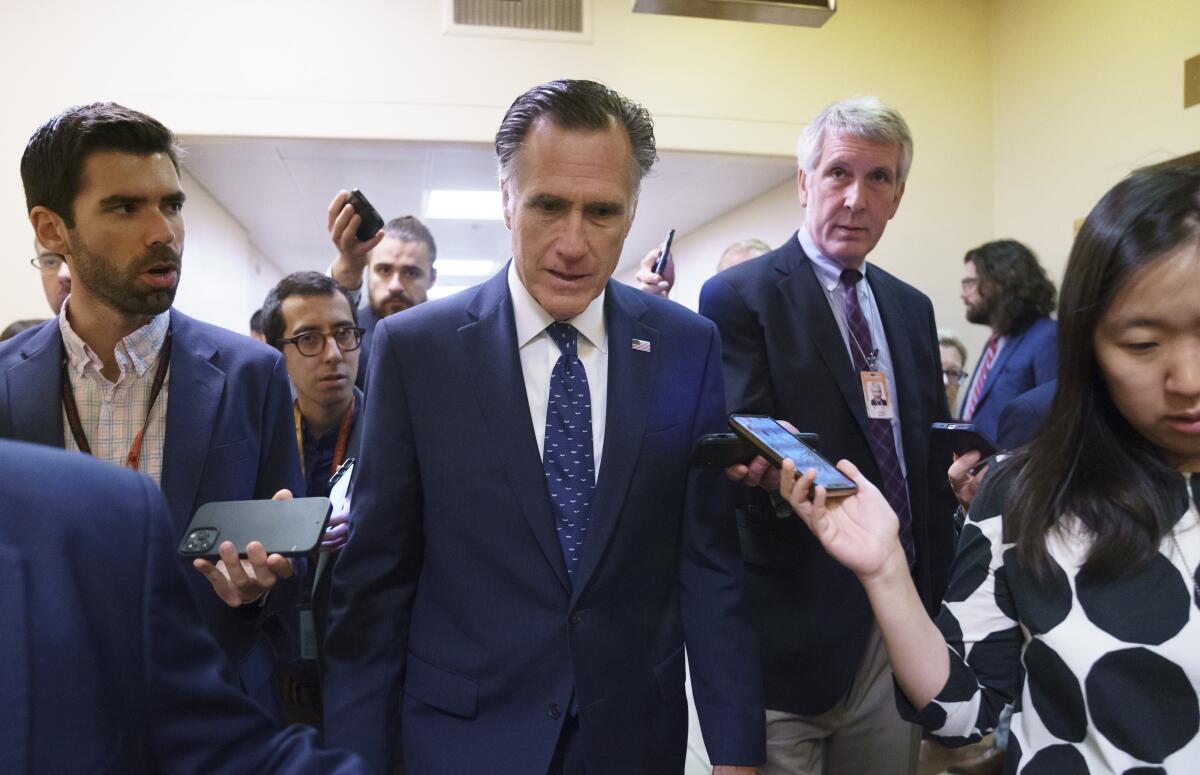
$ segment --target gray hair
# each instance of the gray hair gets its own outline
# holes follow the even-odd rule
[[[833,103],[821,111],[803,130],[797,144],[797,156],[800,169],[811,175],[819,165],[826,136],[831,133],[836,136],[852,136],[874,142],[898,145],[900,151],[896,182],[904,184],[910,171],[913,157],[913,141],[909,127],[899,112],[876,97],[868,96],[852,98]]]
[[[594,81],[563,79],[535,86],[517,98],[508,109],[495,137],[495,148],[498,160],[500,181],[510,180],[523,143],[534,122],[546,115],[561,129],[592,131],[604,130],[616,124],[625,129],[632,148],[632,163],[631,177],[635,192],[640,186],[641,180],[657,160],[653,123],[648,110],[603,85]]]
[[[718,262],[718,272],[736,263],[740,263],[740,261],[729,263],[734,257],[744,257],[740,260],[747,260],[764,254],[771,251],[771,247],[759,239],[753,238],[733,243],[724,250]]]

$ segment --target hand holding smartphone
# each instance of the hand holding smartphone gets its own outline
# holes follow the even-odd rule
[[[776,467],[782,467],[783,460],[792,459],[799,475],[811,468],[817,471],[815,485],[823,486],[830,495],[840,496],[849,495],[857,491],[857,486],[831,463],[797,438],[776,420],[765,416],[733,414],[729,418],[729,423],[735,433],[755,446],[758,452]]]
[[[232,541],[240,557],[246,558],[246,546],[253,541],[261,542],[267,555],[302,556],[312,551],[320,539],[331,509],[330,501],[326,497],[290,499],[211,502],[200,507],[193,517],[178,547],[178,554],[188,558],[203,558],[215,562],[220,559],[219,548],[224,541]]]
[[[347,203],[353,207],[362,220],[355,235],[359,242],[365,242],[372,239],[384,225],[384,221],[378,212],[358,188],[351,190]]]
[[[675,228],[670,228],[662,244],[660,254],[653,268],[654,273],[661,276],[666,267],[667,262],[669,258],[671,245],[675,234]]]

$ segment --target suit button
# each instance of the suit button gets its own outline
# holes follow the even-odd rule
[[[552,719],[557,719],[561,717],[561,707],[556,703],[549,703],[547,710],[547,715]]]
[[[577,625],[581,623],[582,619],[582,615],[577,613],[573,614],[569,617],[569,623],[572,625]]]

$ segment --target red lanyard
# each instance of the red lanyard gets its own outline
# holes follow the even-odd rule
[[[151,389],[151,394],[146,417],[126,456],[125,466],[134,470],[139,469],[141,451],[144,435],[148,427],[153,408],[164,384],[168,371],[171,351],[171,336],[169,331],[159,354],[158,361]],[[62,403],[71,432],[80,451],[92,455],[90,445],[83,430],[77,405],[73,395],[69,372],[67,350],[64,342],[61,371],[61,385]]]
[[[341,419],[330,470],[330,478],[336,473],[344,460],[348,439],[354,416],[356,400],[352,397],[351,404]],[[302,422],[302,415],[297,401],[294,405],[294,413],[296,434],[302,472],[306,474],[305,467]]]

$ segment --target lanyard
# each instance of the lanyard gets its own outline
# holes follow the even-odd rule
[[[125,462],[126,467],[135,470],[139,469],[141,451],[144,435],[148,427],[153,409],[165,381],[169,366],[171,350],[171,336],[169,331],[159,354],[156,370],[154,375],[146,417],[127,454]],[[69,372],[67,351],[64,343],[61,370],[61,383],[62,403],[72,435],[80,451],[91,456],[92,452],[83,429],[77,405],[73,395]]]
[[[331,478],[342,465],[355,412],[355,400],[352,396],[351,404],[341,419],[330,470]],[[305,468],[302,423],[302,416],[297,400],[294,404],[294,416],[296,437],[300,459],[301,469],[307,476]]]

